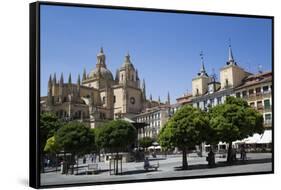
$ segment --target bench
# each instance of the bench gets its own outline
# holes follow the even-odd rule
[[[159,162],[156,164],[145,166],[144,165],[144,169],[147,171],[150,169],[158,170],[159,166]]]
[[[89,173],[93,174],[97,174],[99,170],[98,165],[99,164],[88,164],[87,169],[86,167],[86,172],[87,176]]]

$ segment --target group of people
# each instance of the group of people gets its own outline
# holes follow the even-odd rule
[[[97,155],[96,154],[92,154],[87,157],[91,160],[92,163],[96,163],[96,162]],[[87,158],[85,155],[83,158],[83,164],[85,164],[87,160]]]
[[[208,162],[209,167],[214,167],[215,165],[215,155],[212,149],[211,149],[206,159]],[[247,158],[246,153],[245,146],[246,145],[242,144],[240,150],[240,160],[245,161]],[[236,158],[237,152],[235,148],[232,148],[229,156],[229,160],[230,162],[237,161],[237,156]]]

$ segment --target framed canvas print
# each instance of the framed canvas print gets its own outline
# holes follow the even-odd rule
[[[273,55],[274,39],[273,30],[274,18],[270,16],[202,12],[109,6],[46,2],[30,3],[30,186],[35,188],[153,181],[258,174],[274,173],[274,114]]]

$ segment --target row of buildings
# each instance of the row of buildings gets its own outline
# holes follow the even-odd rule
[[[139,131],[139,138],[146,136],[154,138],[158,135],[159,130],[172,115],[182,106],[187,104],[204,110],[208,110],[208,108],[225,102],[227,96],[232,96],[245,99],[249,104],[251,106],[263,114],[265,131],[266,135],[261,135],[267,138],[263,143],[270,144],[271,142],[270,133],[271,135],[272,119],[272,71],[264,72],[260,71],[255,74],[246,71],[237,64],[233,55],[231,46],[229,46],[228,59],[225,65],[223,65],[219,72],[220,80],[217,80],[215,75],[209,75],[205,69],[203,57],[201,57],[201,66],[200,70],[192,80],[192,92],[184,94],[183,96],[176,99],[177,103],[163,106],[159,106],[153,109],[149,109],[135,117],[137,122],[144,122],[148,124],[144,129]],[[226,144],[221,143],[223,147]]]
[[[138,123],[142,123],[138,131],[138,137],[141,138],[147,136],[156,138],[160,130],[171,116],[182,106],[188,104],[198,108],[206,110],[210,107],[224,102],[227,96],[233,96],[245,99],[251,106],[259,111],[263,114],[266,129],[271,131],[272,117],[272,72],[261,72],[254,74],[246,71],[237,64],[234,58],[231,46],[229,46],[228,59],[219,71],[219,80],[217,80],[215,75],[209,75],[205,69],[203,57],[201,55],[201,66],[200,71],[196,74],[192,80],[192,92],[176,99],[177,103],[171,104],[169,93],[165,102],[153,100],[151,95],[147,100],[146,93],[146,85],[144,80],[140,80],[138,71],[130,60],[130,56],[126,55],[124,61],[116,71],[115,78],[107,67],[106,62],[106,57],[102,48],[97,55],[97,62],[95,68],[88,73],[84,69],[82,79],[78,76],[77,82],[73,83],[70,74],[67,82],[64,82],[64,77],[62,73],[58,81],[55,74],[50,76],[48,83],[48,92],[47,96],[41,97],[41,112],[50,111],[54,112],[60,117],[66,120],[79,120],[91,127],[99,127],[106,121],[118,118],[125,118]]]

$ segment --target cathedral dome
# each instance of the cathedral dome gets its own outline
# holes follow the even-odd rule
[[[100,70],[101,77],[107,80],[113,80],[113,76],[110,70],[107,69],[103,67],[101,67]],[[93,69],[89,74],[89,78],[97,78],[98,76],[99,69],[97,68]]]
[[[131,64],[130,56],[128,53],[125,57],[125,60],[121,67],[121,70],[123,68],[130,67],[134,69],[134,67],[132,63]]]

